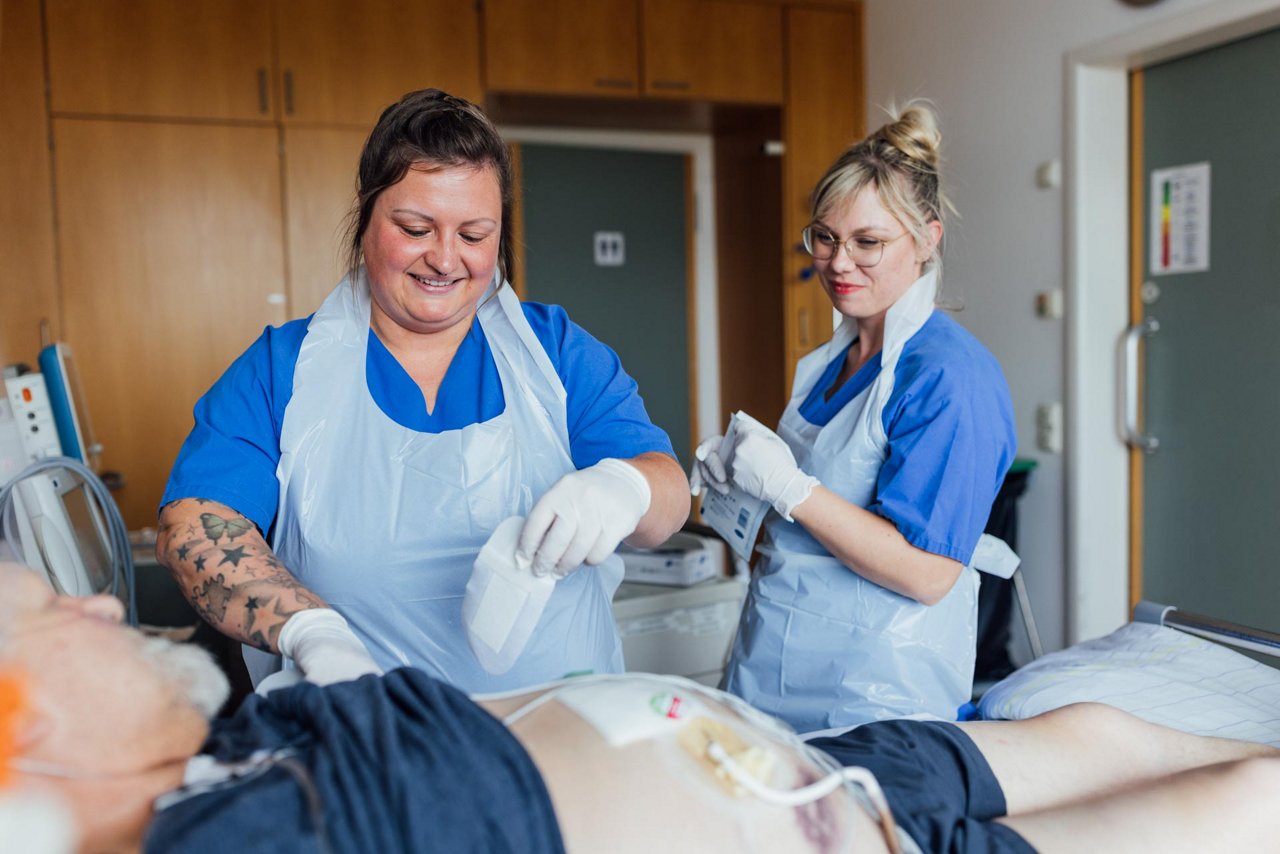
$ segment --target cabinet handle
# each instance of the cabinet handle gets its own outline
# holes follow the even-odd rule
[[[798,311],[798,331],[799,345],[803,348],[808,348],[810,336],[809,319],[809,309],[801,307]]]
[[[594,81],[595,86],[601,88],[609,88],[628,89],[634,87],[634,81],[628,79],[618,78],[599,78]]]
[[[654,80],[650,85],[655,89],[661,89],[675,91],[685,91],[689,89],[690,85],[687,81],[665,80]]]
[[[257,72],[258,80],[258,89],[259,109],[261,113],[267,113],[269,108],[268,97],[268,82],[267,73],[265,68],[259,68]]]
[[[286,114],[292,115],[294,112],[293,75],[291,70],[286,70],[283,75],[284,81],[284,92],[285,110]]]

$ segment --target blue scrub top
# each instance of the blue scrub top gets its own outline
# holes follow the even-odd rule
[[[888,442],[888,456],[880,472],[870,510],[892,521],[907,541],[918,548],[967,564],[987,523],[992,504],[1016,452],[1017,445],[1010,392],[997,360],[975,337],[950,317],[937,310],[905,345],[895,370],[893,391],[881,415]],[[810,423],[822,427],[874,381],[881,369],[880,354],[876,354],[825,401],[823,396],[830,389],[846,359],[848,348],[833,359],[799,408],[800,415]]]
[[[182,498],[205,498],[230,506],[254,522],[264,534],[269,531],[277,510],[279,486],[276,476],[285,411],[292,394],[295,367],[310,317],[267,328],[194,406],[195,423],[174,464],[161,504]],[[649,420],[634,380],[626,374],[616,354],[569,319],[562,307],[525,301],[522,310],[567,391],[567,417],[572,461],[580,470],[608,457],[627,459],[652,450],[675,456],[668,435]],[[404,427],[430,434],[459,429],[499,416],[506,406],[494,357],[478,322],[473,324],[458,349],[439,388],[435,409],[428,414],[421,390],[374,333],[368,336],[366,379],[373,400],[386,415]]]

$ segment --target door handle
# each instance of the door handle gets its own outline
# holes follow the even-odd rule
[[[1159,447],[1159,441],[1156,437],[1142,433],[1138,424],[1138,347],[1140,340],[1150,337],[1160,330],[1159,323],[1155,318],[1147,317],[1140,323],[1129,327],[1124,336],[1124,420],[1123,428],[1124,441],[1131,447],[1140,449],[1147,453],[1152,453]]]

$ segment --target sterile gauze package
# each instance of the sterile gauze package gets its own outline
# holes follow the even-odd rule
[[[517,561],[516,549],[525,518],[517,516],[507,519],[498,526],[477,556],[465,592],[462,608],[463,620],[470,646],[482,667],[490,674],[502,674],[509,670],[524,650],[555,588],[555,575],[535,576],[528,561]]]

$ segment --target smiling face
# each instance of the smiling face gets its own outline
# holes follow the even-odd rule
[[[404,332],[430,334],[453,329],[460,323],[468,324],[497,268],[501,236],[502,200],[498,178],[493,168],[469,166],[436,166],[419,162],[377,198],[362,246],[373,298],[373,325],[385,336]]]
[[[942,234],[942,225],[936,219],[928,224],[928,245],[919,245],[907,232],[906,227],[881,203],[875,184],[867,184],[848,201],[837,205],[816,223],[832,233],[842,243],[853,237],[864,237],[888,242],[878,263],[869,267],[860,267],[852,261],[842,245],[830,259],[814,261],[815,268],[826,292],[836,310],[845,316],[860,321],[880,322],[888,310],[921,275],[924,261],[929,258]]]

